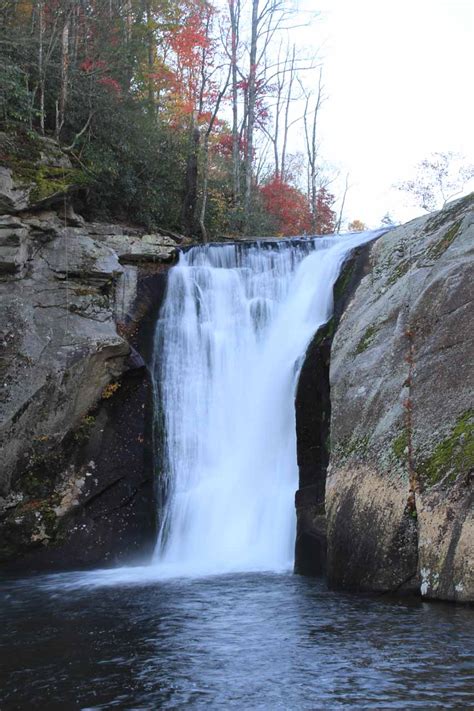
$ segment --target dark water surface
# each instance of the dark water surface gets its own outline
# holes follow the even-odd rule
[[[74,579],[66,575],[2,581],[0,647],[2,676],[0,709],[181,709],[185,708],[252,709],[454,709],[473,708],[474,610],[451,605],[340,594],[327,591],[321,582],[290,575],[254,574],[80,588],[63,586],[63,582]]]

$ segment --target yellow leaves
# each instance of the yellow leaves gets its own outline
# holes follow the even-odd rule
[[[112,382],[114,383],[109,383],[103,390],[101,395],[102,399],[108,399],[112,397],[117,390],[121,387],[121,383],[117,382]]]

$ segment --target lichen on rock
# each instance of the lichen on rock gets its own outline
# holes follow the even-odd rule
[[[474,389],[472,366],[473,339],[472,314],[474,271],[474,204],[472,195],[454,202],[438,213],[415,220],[382,236],[371,248],[371,271],[361,282],[340,323],[334,339],[331,356],[331,454],[326,492],[328,524],[328,577],[333,586],[369,590],[417,590],[427,597],[465,601],[474,599],[474,558],[472,405]]]

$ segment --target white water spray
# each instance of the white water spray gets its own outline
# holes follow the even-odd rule
[[[298,486],[294,401],[295,389],[305,350],[318,328],[330,318],[333,306],[333,286],[345,259],[352,249],[380,233],[361,233],[350,236],[236,245],[212,245],[196,247],[181,255],[178,265],[170,271],[167,292],[156,329],[154,373],[161,399],[165,436],[162,445],[166,498],[153,564],[166,575],[202,575],[235,571],[288,569],[292,566],[296,523],[293,497]]]

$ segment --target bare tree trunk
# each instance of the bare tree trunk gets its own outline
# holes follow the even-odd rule
[[[203,178],[202,199],[201,210],[199,219],[199,223],[203,242],[207,243],[208,239],[207,230],[205,226],[205,221],[207,205],[209,174],[209,141],[217,116],[222,100],[227,90],[231,76],[232,70],[232,66],[225,82],[220,90],[205,134],[204,143],[203,172]]]
[[[252,168],[254,148],[254,134],[255,120],[256,98],[257,89],[256,82],[256,73],[257,51],[258,29],[259,18],[258,14],[259,0],[252,0],[251,40],[250,45],[250,62],[248,86],[248,106],[245,165],[245,232],[248,233],[252,208]]]
[[[64,123],[68,89],[69,48],[69,31],[70,13],[68,12],[65,17],[64,24],[61,36],[61,72],[59,98],[58,97],[56,116],[56,137],[58,140]]]
[[[343,213],[345,205],[346,198],[349,187],[349,173],[346,174],[345,186],[343,195],[338,219],[336,227],[336,233],[340,233],[343,216]]]
[[[154,39],[152,27],[152,10],[150,1],[148,0],[146,4],[146,14],[148,31],[147,40],[147,52],[148,74],[147,91],[148,89],[148,100],[149,110],[151,114],[155,114],[155,95],[153,81],[152,77],[154,65]]]
[[[317,204],[318,192],[317,180],[318,176],[318,168],[317,161],[318,155],[317,132],[318,118],[321,105],[323,98],[322,75],[322,68],[320,70],[316,99],[311,122],[309,108],[311,95],[307,93],[303,120],[304,124],[305,137],[308,165],[308,197],[310,205],[312,227],[312,231],[316,234],[318,219],[318,206]]]
[[[38,58],[39,90],[39,98],[40,106],[39,110],[40,128],[42,134],[44,135],[45,129],[45,97],[44,74],[44,50],[43,46],[44,30],[44,11],[43,0],[40,0],[38,6],[39,37]]]
[[[286,99],[284,121],[283,141],[281,159],[281,174],[282,180],[286,180],[286,161],[289,125],[289,111],[292,99],[293,86],[295,77],[295,45],[293,45],[292,53],[289,72],[289,82],[288,91]],[[285,63],[285,71],[286,69],[286,61]]]
[[[238,121],[238,68],[237,64],[238,60],[237,56],[239,39],[240,0],[229,0],[229,9],[231,28],[231,74],[232,96],[232,155],[233,177],[233,196],[234,204],[238,204],[240,200],[240,141]]]
[[[182,211],[182,225],[183,231],[186,236],[190,237],[194,234],[197,197],[198,167],[198,160],[200,136],[196,113],[194,111],[191,122],[189,137],[189,147],[185,178],[185,187]]]

